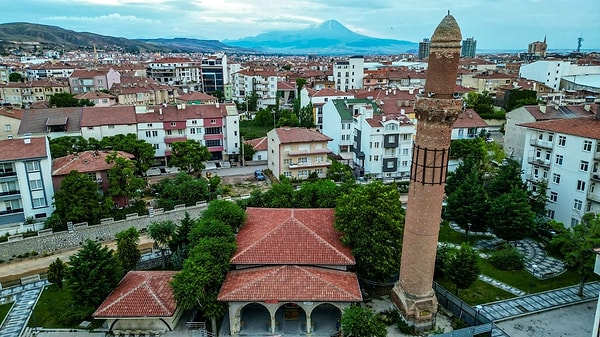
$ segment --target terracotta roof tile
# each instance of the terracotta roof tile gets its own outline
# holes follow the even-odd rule
[[[528,123],[518,124],[520,126],[559,133],[600,140],[600,119],[593,117],[585,117],[581,118],[559,119]]]
[[[480,128],[484,128],[490,126],[472,109],[468,109],[465,111],[461,111],[453,125],[453,128],[471,128],[475,127]]]
[[[52,176],[68,175],[73,170],[83,173],[107,171],[115,165],[105,162],[108,155],[112,154],[112,152],[104,151],[86,151],[80,153],[72,154],[62,157],[54,159],[52,163]],[[124,158],[133,159],[135,155],[121,151],[117,151],[117,155]]]
[[[230,271],[227,276],[222,286],[218,297],[218,301],[256,301],[275,300],[280,302],[289,301],[300,301],[359,302],[363,300],[355,273],[308,266],[288,265],[282,266],[261,267]]]
[[[26,143],[26,139],[0,140],[0,161],[10,161],[27,159],[32,158],[38,158],[47,157],[49,154],[46,147],[46,137],[38,137],[36,138],[29,138],[30,143]]]
[[[331,138],[313,129],[299,128],[300,127],[291,128],[285,127],[287,128],[278,128],[274,131],[276,132],[281,144],[297,143],[316,142],[320,142],[331,141]]]
[[[240,230],[237,237],[237,250],[231,260],[231,264],[302,264],[325,265],[355,265],[355,260],[351,253],[349,248],[342,245],[339,239],[340,233],[333,228],[334,214],[334,209],[285,209],[247,208],[247,220]]]
[[[119,125],[136,124],[137,122],[135,110],[135,106],[113,106],[109,107],[84,107],[81,118],[81,127],[88,127],[110,125]]]
[[[99,318],[126,317],[168,317],[173,315],[177,307],[170,284],[175,271],[130,271],[125,276],[117,287],[104,301],[94,313],[92,317]]]
[[[251,145],[255,151],[260,151],[267,150],[268,146],[267,137],[260,137],[262,138],[258,138],[245,141],[245,143]]]

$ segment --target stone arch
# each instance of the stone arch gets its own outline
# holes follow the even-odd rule
[[[312,323],[312,331],[317,334],[322,335],[333,335],[338,331],[339,327],[339,320],[341,319],[342,311],[340,307],[331,303],[321,303],[314,307],[310,314],[310,320]]]
[[[291,302],[285,302],[280,304],[274,314],[275,333],[291,335],[305,334],[307,331],[307,312],[302,306],[297,303]]]
[[[265,331],[263,333],[269,333],[271,329],[271,314],[268,308],[263,305],[263,304],[255,302],[251,302],[246,304],[239,309],[240,317],[240,333],[244,333],[244,330],[255,332]]]

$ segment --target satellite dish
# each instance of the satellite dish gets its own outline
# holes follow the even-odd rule
[[[456,99],[460,98],[460,94],[458,92],[454,92],[453,94],[453,98]]]

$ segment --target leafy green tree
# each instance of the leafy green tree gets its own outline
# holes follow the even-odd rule
[[[580,281],[577,294],[583,296],[584,285],[587,279],[594,274],[594,267],[596,254],[592,249],[600,247],[600,214],[588,213],[583,216],[581,222],[559,233],[552,239],[551,243],[560,247],[560,251],[563,255],[565,264],[571,269],[577,272],[580,277]]]
[[[459,164],[456,170],[448,173],[445,186],[445,191],[446,195],[452,194],[464,181],[468,175],[475,171],[479,170],[479,166],[472,157],[465,157]]]
[[[75,98],[75,95],[67,92],[62,92],[60,93],[56,93],[50,96],[49,101],[49,105],[59,107],[73,107],[90,106],[94,106],[93,102],[87,99],[79,99]]]
[[[190,233],[196,224],[197,220],[190,217],[189,213],[186,211],[183,218],[180,221],[169,243],[169,247],[172,252],[174,252],[180,249],[189,245],[189,237]]]
[[[459,250],[449,256],[449,259],[446,264],[446,268],[444,272],[446,276],[456,287],[456,293],[458,294],[459,290],[468,288],[477,280],[480,272],[477,253],[474,249],[464,242]]]
[[[264,203],[263,207],[272,208],[286,208],[293,207],[294,193],[294,187],[288,182],[281,182],[281,183],[272,185],[270,189],[265,192],[262,199]]]
[[[485,231],[487,228],[487,220],[485,217],[489,208],[486,191],[483,185],[482,177],[479,171],[473,166],[472,170],[468,172],[464,179],[456,189],[451,193],[447,195],[447,205],[445,214],[447,219],[455,222],[468,231],[470,230],[477,231]]]
[[[221,221],[230,226],[235,233],[246,220],[246,214],[244,210],[239,206],[235,203],[227,200],[212,200],[208,205],[207,209],[202,214],[203,218],[215,219]]]
[[[98,224],[101,219],[110,215],[110,211],[113,206],[112,200],[103,197],[98,191],[98,184],[90,179],[88,175],[80,173],[76,171],[71,171],[62,181],[59,189],[54,195],[55,212],[63,223],[70,221],[74,223],[87,222],[90,224]]]
[[[272,108],[267,108],[269,109],[261,109],[257,111],[254,118],[254,122],[259,126],[271,126],[274,124],[274,120],[277,116],[274,117],[275,113]]]
[[[356,259],[356,266],[358,274],[371,280],[378,281],[387,280],[393,273],[397,272],[400,261],[401,250],[403,235],[405,213],[399,201],[400,196],[396,187],[392,185],[384,185],[380,182],[374,182],[369,184],[358,186],[348,194],[341,196],[337,201],[337,206],[335,210],[335,228],[342,233],[341,240],[344,245],[351,247],[352,252]]]
[[[153,187],[160,197],[158,203],[159,207],[172,210],[175,205],[184,204],[188,206],[194,205],[196,202],[209,199],[209,193],[208,180],[201,178],[195,178],[192,176],[181,171],[175,178],[169,179],[163,179],[153,186]],[[211,183],[211,189],[213,186]]]
[[[258,101],[259,97],[256,91],[252,91],[250,95],[248,96],[246,96],[247,110],[250,111],[257,111],[258,109]]]
[[[165,252],[172,237],[175,232],[176,227],[175,223],[169,220],[158,222],[152,222],[148,227],[148,235],[155,241],[155,245],[159,248],[161,252],[162,264],[162,269],[166,268]]]
[[[171,165],[185,169],[189,173],[194,171],[199,173],[203,169],[205,168],[203,162],[210,159],[211,155],[207,147],[201,145],[198,141],[192,140],[188,140],[183,142],[176,142],[172,144],[172,154],[170,160]]]
[[[186,310],[196,308],[200,308],[205,316],[211,319],[213,332],[217,331],[216,321],[224,315],[226,309],[224,304],[217,301],[217,297],[223,282],[230,267],[230,259],[236,248],[235,243],[223,237],[201,238],[190,253],[184,264],[182,271],[175,275],[171,284],[175,298],[179,306]]]
[[[313,182],[306,182],[302,184],[300,190],[296,191],[294,203],[296,208],[335,208],[337,198],[341,196],[342,190],[332,180],[316,180]]]
[[[510,111],[525,105],[534,105],[538,104],[537,92],[532,90],[513,89],[508,92],[508,99],[505,103],[505,110]]]
[[[81,249],[69,258],[68,286],[73,300],[80,305],[88,305],[97,307],[118,284],[123,276],[124,273],[119,260],[115,254],[107,246],[103,246],[91,240],[86,240]]]
[[[343,335],[347,336],[362,337],[383,337],[387,336],[387,332],[386,325],[380,320],[377,317],[370,309],[356,305],[352,305],[343,309],[341,320],[341,328]]]
[[[495,198],[507,193],[511,193],[512,188],[515,187],[525,190],[526,188],[521,178],[521,167],[519,162],[507,158],[506,160],[491,177],[487,184],[487,193],[491,198]]]
[[[155,150],[151,144],[143,140],[137,139],[136,135],[132,133],[124,135],[122,134],[102,138],[99,146],[103,149],[119,151],[123,151],[135,155],[136,172],[139,176],[147,171],[154,161]],[[89,142],[92,142],[91,138]]]
[[[244,155],[244,160],[247,161],[251,161],[253,157],[253,156],[256,152],[252,145],[245,143],[243,143]]]
[[[313,109],[312,103],[309,103],[308,105],[299,109],[298,116],[299,126],[306,128],[311,128],[315,126],[314,120]],[[299,99],[296,100],[299,102]]]
[[[23,76],[19,73],[17,72],[13,72],[9,74],[9,82],[23,82],[24,80]]]
[[[231,242],[235,242],[235,235],[233,231],[232,227],[226,224],[220,220],[203,217],[201,221],[197,222],[189,234],[190,250],[202,239],[207,238],[224,238]]]
[[[535,187],[535,191],[530,192],[530,202],[531,210],[535,213],[538,218],[543,218],[546,214],[546,207],[548,200],[547,193],[548,185],[547,180],[540,181],[536,182]]]
[[[143,178],[136,176],[135,171],[136,170],[135,161],[117,155],[117,151],[108,155],[106,159],[107,163],[114,164],[113,167],[108,170],[108,179],[109,185],[108,190],[109,194],[113,197],[121,196],[125,198],[125,205],[129,204],[129,199],[138,197],[141,195],[141,191],[145,186],[146,183]]]
[[[486,157],[487,151],[486,147],[485,142],[482,138],[477,137],[472,139],[463,139],[455,140],[451,142],[450,150],[450,157],[455,158],[459,158],[464,159],[468,157],[472,158],[476,164],[480,166],[484,161]]]
[[[487,218],[490,228],[494,234],[504,240],[511,241],[521,240],[532,233],[534,225],[534,214],[529,203],[529,197],[527,192],[513,185],[510,193],[506,193],[492,200],[490,206]]]
[[[354,176],[351,168],[347,165],[343,164],[339,161],[331,158],[332,162],[327,171],[327,178],[333,180],[337,182],[354,181]]]
[[[89,144],[87,140],[81,136],[72,137],[70,136],[62,136],[64,137],[53,138],[49,140],[50,150],[52,158],[58,158],[66,156],[69,154],[74,153],[85,151],[90,149]]]
[[[140,259],[141,255],[140,251],[138,247],[139,239],[139,232],[133,227],[131,227],[126,230],[120,232],[116,234],[117,248],[117,255],[119,259],[124,270],[127,271],[134,269]]]
[[[60,258],[56,258],[56,260],[52,262],[49,266],[47,273],[47,277],[49,282],[57,285],[60,290],[63,286],[63,280],[65,279],[67,271],[67,266]]]

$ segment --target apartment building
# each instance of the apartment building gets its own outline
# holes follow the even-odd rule
[[[600,113],[596,112],[596,116],[590,117],[567,119],[560,119],[520,124],[525,130],[525,155],[522,161],[523,178],[531,189],[535,189],[535,183],[544,180],[548,183],[547,195],[548,199],[547,210],[548,217],[562,223],[568,227],[579,223],[584,214],[588,212],[600,213],[600,132]]]
[[[23,116],[17,133],[20,137],[33,136],[42,136],[50,138],[56,138],[66,136],[81,136],[81,127],[80,125],[82,112],[84,108],[80,107],[69,107],[67,108],[31,109],[27,109],[23,110]]]
[[[135,107],[129,106],[119,106],[108,107],[86,107],[82,109],[80,124],[81,136],[87,139],[93,138],[99,140],[105,137],[109,137],[118,135],[137,134],[137,123]]]
[[[192,83],[201,83],[202,78],[201,73],[201,63],[188,58],[171,57],[167,57],[148,62],[147,76],[163,84],[178,85]]]
[[[229,78],[227,60],[227,55],[220,53],[219,54],[213,55],[203,56],[200,65],[201,69],[202,91],[209,94],[212,94],[218,91],[224,92],[224,85],[229,82]]]
[[[476,46],[477,42],[474,38],[473,36],[462,41],[461,50],[461,57],[464,58],[475,58],[476,54]]]
[[[276,177],[283,175],[288,178],[293,179],[307,179],[311,173],[316,173],[319,178],[326,178],[327,170],[331,163],[327,156],[331,152],[328,148],[328,142],[333,139],[313,129],[299,128],[290,128],[286,127],[273,129],[267,133],[268,145],[268,167]]]
[[[11,139],[15,138],[19,128],[23,114],[23,110],[21,109],[10,106],[0,106],[0,140]]]
[[[58,93],[71,92],[68,83],[52,79],[45,79],[43,80],[35,80],[27,82],[10,82],[6,84],[0,85],[0,101],[4,103],[9,103],[14,106],[23,107],[28,107],[35,102],[44,101],[48,101],[52,95]]]
[[[344,91],[330,88],[325,88],[317,91],[307,88],[302,88],[300,95],[301,106],[304,107],[311,103],[313,108],[315,127],[318,131],[323,131],[323,124],[324,114],[323,110],[326,103],[332,100],[347,99],[351,99],[355,96]]]
[[[105,71],[103,70],[87,69],[83,70],[79,69],[75,70],[69,77],[69,85],[73,94],[78,94],[84,92],[93,92],[103,90],[110,90],[113,84],[121,82],[120,75],[118,72],[111,68]]]
[[[121,77],[121,83],[116,83],[111,87],[110,92],[112,95],[116,96],[118,104],[125,105],[131,105],[144,106],[168,103],[173,103],[178,94],[178,91],[172,87],[165,84],[158,83],[157,81],[143,77]]]
[[[277,96],[278,82],[285,80],[282,72],[281,75],[277,70],[258,68],[256,69],[243,69],[232,74],[232,92],[234,100],[241,103],[247,100],[252,93],[256,93],[258,97],[257,108],[259,109],[277,105],[280,103]]]
[[[51,174],[52,170],[51,158],[48,139],[44,137],[34,138],[27,137],[22,139],[0,140],[0,227],[17,224],[22,224],[27,218],[44,219],[53,212],[52,200],[54,193]]]
[[[52,78],[56,80],[65,79],[69,78],[76,69],[81,69],[77,66],[59,63],[43,63],[45,64],[34,65],[30,66],[26,71],[28,75],[26,75],[29,80],[41,80],[45,79]]]
[[[361,89],[363,85],[364,69],[364,58],[361,56],[353,56],[347,60],[334,62],[333,67],[333,76],[336,90],[346,91],[350,89]]]
[[[111,106],[117,104],[117,99],[114,95],[108,94],[104,92],[97,91],[95,92],[85,92],[74,96],[74,98],[81,100],[88,100],[92,102],[97,107],[106,107]]]

